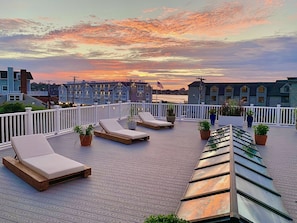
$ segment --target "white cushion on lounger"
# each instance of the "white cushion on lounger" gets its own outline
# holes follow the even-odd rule
[[[17,156],[21,163],[43,176],[49,179],[52,179],[84,170],[84,165],[71,159],[55,153],[46,138],[43,134],[36,134],[34,135],[29,135],[13,137],[11,139],[12,146],[17,155]]]
[[[152,113],[146,112],[139,112],[138,114],[140,118],[144,123],[148,123],[156,126],[172,126],[172,123],[170,122],[165,121],[157,120],[150,114]]]
[[[148,134],[143,132],[137,131],[126,129],[121,129],[123,130],[119,130],[111,132],[114,135],[116,135],[124,137],[129,137],[131,139],[136,139],[143,138],[148,136]]]
[[[25,159],[22,160],[22,163],[31,169],[43,176],[49,179],[51,179],[64,176],[70,174],[85,170],[84,169],[84,165],[80,163],[56,153],[41,156],[37,156]]]
[[[149,112],[139,112],[138,114],[142,121],[151,121],[155,120],[154,116]]]
[[[11,143],[17,155],[18,159],[22,161],[24,159],[37,156],[46,155],[54,153],[54,151],[43,134],[37,134],[33,135],[29,135],[13,137],[11,139]]]
[[[117,121],[118,120],[112,119],[101,119],[99,122],[99,123],[106,132],[108,133],[120,130],[124,129],[123,128]]]
[[[103,119],[99,121],[99,122],[102,127],[107,133],[120,136],[123,137],[127,137],[131,139],[137,139],[147,137],[148,135],[147,133],[139,131],[131,130],[123,128],[118,122],[117,120],[113,119]]]
[[[147,123],[158,126],[172,126],[172,123],[165,121],[157,120],[153,120],[151,121],[145,121],[145,123]]]

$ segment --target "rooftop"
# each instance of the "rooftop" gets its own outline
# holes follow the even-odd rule
[[[151,139],[147,142],[142,142],[126,145],[101,138],[95,137],[91,147],[81,147],[77,135],[73,133],[53,137],[48,139],[54,150],[58,153],[92,167],[92,174],[89,178],[76,180],[53,186],[43,192],[39,192],[19,178],[2,165],[0,169],[0,222],[133,222],[143,222],[145,218],[153,214],[166,214],[175,213],[178,207],[204,147],[207,142],[200,140],[196,122],[177,121],[173,129],[153,130],[138,126],[136,130],[148,132]],[[273,179],[275,188],[281,194],[284,205],[290,216],[297,222],[297,154],[296,141],[297,131],[292,127],[271,127],[266,146],[257,146],[270,175]],[[12,148],[0,151],[1,157],[14,155]],[[253,129],[248,129],[243,128],[251,133]]]

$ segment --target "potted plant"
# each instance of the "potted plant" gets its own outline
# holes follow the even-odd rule
[[[174,106],[171,104],[170,103],[167,107],[167,113],[166,118],[167,122],[172,122],[170,123],[174,124],[176,118],[175,115],[174,110]]]
[[[218,119],[219,125],[227,125],[232,124],[230,125],[238,126],[242,127],[244,122],[243,113],[243,109],[242,105],[243,101],[241,101],[237,102],[237,101],[233,99],[229,99],[221,106],[220,110],[220,114]]]
[[[268,126],[264,124],[258,124],[260,125],[254,126],[255,140],[256,144],[261,145],[265,145],[267,140],[267,134],[269,130],[269,126]]]
[[[133,130],[137,129],[136,128],[137,123],[134,116],[135,116],[135,112],[136,110],[135,105],[131,105],[129,113],[127,125],[128,125],[128,129]]]
[[[211,125],[214,125],[215,124],[216,114],[216,109],[215,108],[211,108],[209,111],[210,117]]]
[[[247,117],[247,127],[250,127],[248,128],[252,127],[253,119],[253,111],[252,110],[248,110],[246,113]]]
[[[92,125],[88,125],[87,127],[79,125],[78,125],[74,127],[74,132],[78,133],[80,138],[81,146],[90,146],[92,141],[92,136],[94,127]]]
[[[199,128],[198,128],[200,131],[200,135],[202,140],[208,140],[210,136],[210,128],[211,126],[209,121],[205,120],[204,121],[200,121],[199,124]]]

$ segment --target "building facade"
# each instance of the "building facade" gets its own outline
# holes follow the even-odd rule
[[[144,101],[148,103],[152,102],[152,87],[148,83],[142,82],[131,82],[133,81],[125,82],[87,82],[83,81],[79,83],[70,83],[64,84],[59,87],[59,101],[62,103],[66,103],[81,104],[90,105],[96,103],[101,104],[114,103],[131,101],[134,102],[140,102]]]
[[[188,104],[196,104],[200,102],[204,102],[205,104],[218,105],[223,104],[226,100],[230,99],[234,99],[240,101],[244,101],[244,105],[249,105],[253,104],[257,106],[276,106],[279,104],[284,107],[293,107],[297,106],[297,77],[288,77],[287,80],[277,80],[276,82],[238,83],[205,83],[202,81],[196,81],[188,85],[189,89],[188,94]]]
[[[23,69],[19,71],[14,71],[12,67],[8,67],[8,71],[0,71],[0,96],[6,100],[4,101],[19,101],[23,100],[23,94],[27,94],[30,89],[31,89],[30,82],[33,78],[30,72],[27,72],[27,71]]]

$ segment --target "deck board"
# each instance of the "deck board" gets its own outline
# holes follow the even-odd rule
[[[152,214],[167,214],[175,212],[184,193],[191,176],[206,142],[200,140],[197,128],[197,122],[188,122],[176,121],[174,129],[164,129],[164,131],[157,131],[139,126],[136,129],[150,134],[150,140],[146,143],[138,143],[127,145],[94,136],[91,147],[81,147],[77,134],[72,133],[50,138],[49,141],[55,152],[85,164],[92,168],[92,175],[85,179],[80,179],[56,185],[41,193],[36,190],[12,173],[2,165],[0,169],[0,222],[130,222],[142,222],[148,216]],[[295,191],[297,191],[297,149],[295,145],[297,133],[293,128],[273,128],[270,131],[266,147],[258,147],[278,192],[282,195],[283,202],[291,217],[297,222],[297,199]],[[1,158],[7,156],[15,156],[12,149],[0,151]]]

